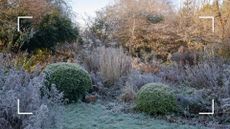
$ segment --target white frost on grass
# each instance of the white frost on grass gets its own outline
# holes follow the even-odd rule
[[[73,129],[207,129],[202,127],[185,125],[181,124],[169,123],[165,121],[161,120],[157,120],[143,114],[127,114],[120,112],[120,113],[109,110],[103,105],[96,103],[97,104],[93,104],[77,103],[79,104],[70,105],[66,106],[65,114],[64,119],[65,119],[64,128]]]

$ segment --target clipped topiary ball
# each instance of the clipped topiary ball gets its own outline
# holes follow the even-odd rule
[[[144,112],[145,112],[149,114],[163,115],[169,113],[169,112],[173,112],[177,110],[176,99],[176,97],[173,92],[171,92],[170,88],[166,85],[159,83],[151,83],[144,85],[139,91],[137,94],[137,101],[136,99],[137,109]]]
[[[92,85],[92,82],[90,76],[87,71],[86,71],[78,65],[73,63],[54,63],[56,64],[52,64],[48,65],[44,71],[47,84],[46,85],[49,89],[53,83],[54,84],[55,84],[58,90],[62,91],[64,94],[64,98],[67,98],[69,101],[70,102],[76,101],[83,97],[88,92]]]

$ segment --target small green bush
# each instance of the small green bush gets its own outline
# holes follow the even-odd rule
[[[64,98],[67,98],[69,101],[70,102],[76,101],[83,97],[91,87],[92,83],[91,79],[87,71],[86,71],[78,65],[77,64],[69,63],[54,63],[56,64],[51,64],[46,67],[45,72],[46,80],[47,84],[46,85],[50,88],[51,85],[54,84],[56,85],[57,89],[63,92],[64,94]]]
[[[173,112],[177,110],[176,101],[176,97],[174,93],[169,90],[171,89],[167,86],[163,84],[157,83],[150,83],[145,85],[139,90],[139,91],[137,94],[137,101],[136,99],[137,109],[144,112],[145,112],[149,114],[163,115],[169,113],[169,112]]]

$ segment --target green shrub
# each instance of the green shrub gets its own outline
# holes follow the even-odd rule
[[[149,21],[154,24],[160,23],[160,22],[164,21],[164,16],[160,15],[148,15],[147,17],[148,21]]]
[[[38,48],[46,48],[51,49],[57,45],[58,44],[70,43],[78,40],[80,36],[79,35],[79,31],[77,27],[72,23],[71,19],[65,16],[63,16],[58,12],[53,12],[55,13],[48,14],[44,16],[41,22],[36,29],[36,30],[31,36],[28,40],[23,43],[22,49],[30,51],[32,51]]]
[[[71,63],[54,63],[56,64],[51,64],[46,67],[45,72],[47,83],[46,85],[50,88],[51,85],[54,84],[56,85],[57,89],[63,92],[64,94],[64,98],[68,99],[70,103],[71,102],[76,101],[84,96],[91,87],[92,84],[91,79],[87,71],[86,71],[79,66],[79,65]]]
[[[7,0],[1,0],[0,3],[1,12],[0,15],[0,50],[18,52],[22,50],[29,52],[32,52],[37,49],[42,49],[47,48],[53,50],[55,46],[61,44],[77,42],[77,41],[82,42],[79,34],[79,28],[72,20],[72,15],[67,15],[67,14],[72,14],[72,9],[70,9],[68,3],[62,0],[41,0],[25,1],[27,0],[17,1],[13,2],[14,6],[12,6],[12,3]],[[18,16],[33,16],[33,19],[20,19],[20,32],[17,31],[17,27],[15,22]]]
[[[163,115],[169,113],[169,112],[173,112],[177,110],[176,101],[176,97],[173,92],[171,92],[169,87],[163,84],[157,83],[151,83],[144,85],[139,91],[137,95],[137,101],[136,99],[137,109],[144,112],[145,112],[149,114]]]

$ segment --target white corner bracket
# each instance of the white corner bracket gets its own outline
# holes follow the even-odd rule
[[[20,101],[21,100],[17,99],[17,111],[18,115],[32,115],[34,113],[30,112],[20,112]]]
[[[17,19],[17,31],[20,32],[20,19],[32,19],[34,17],[30,16],[18,16]]]
[[[212,31],[214,34],[215,30],[215,17],[213,16],[199,16],[200,19],[211,19],[212,21]]]
[[[214,99],[212,99],[212,112],[200,112],[199,115],[214,115],[215,111],[214,113],[214,107],[215,103],[214,105]]]

